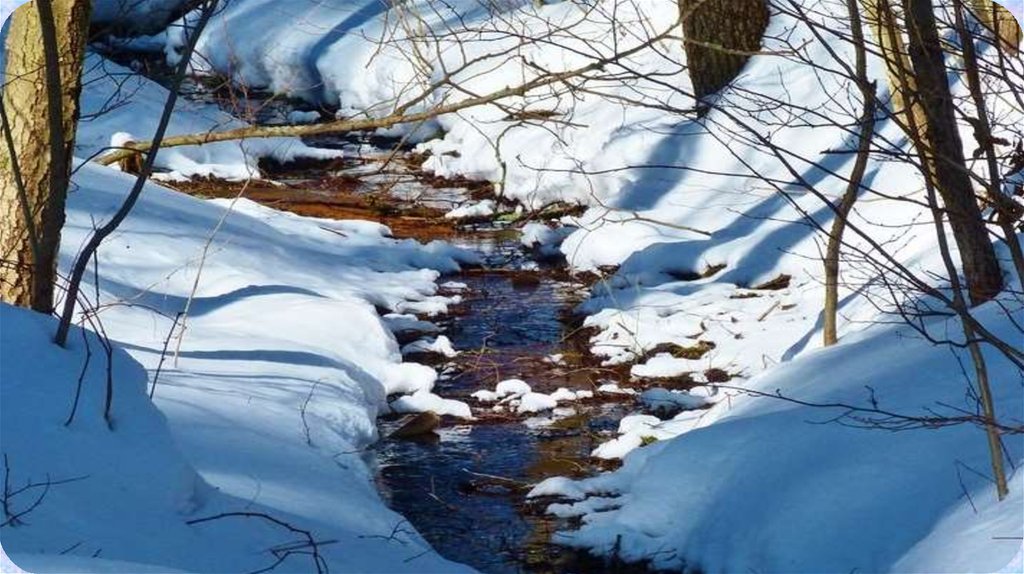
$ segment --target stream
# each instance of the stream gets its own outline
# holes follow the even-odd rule
[[[571,365],[583,354],[569,312],[586,292],[581,285],[563,276],[557,267],[530,272],[516,271],[523,261],[518,244],[505,233],[479,232],[456,244],[475,248],[487,257],[488,269],[469,271],[451,278],[468,286],[463,305],[442,325],[461,355],[446,366],[434,392],[472,404],[478,422],[445,424],[430,440],[382,440],[375,449],[381,491],[392,508],[405,516],[441,555],[488,572],[554,572],[581,567],[585,556],[550,543],[553,532],[568,525],[543,514],[543,507],[523,504],[528,486],[554,475],[584,476],[596,471],[588,457],[601,438],[614,432],[627,407],[621,403],[577,402],[544,414],[511,416],[496,415],[468,395],[479,389],[493,389],[498,381],[517,377],[529,382],[535,391],[550,392],[560,387],[594,390],[600,370]],[[383,420],[381,434],[386,437],[399,423]],[[561,353],[563,360],[555,366],[547,357]]]
[[[441,374],[432,392],[471,405],[474,421],[445,416],[436,432],[410,440],[389,437],[411,416],[384,415],[379,421],[380,440],[367,454],[369,464],[376,469],[378,489],[389,506],[407,519],[442,556],[489,573],[643,571],[643,567],[604,562],[584,552],[551,543],[554,532],[573,528],[572,521],[545,514],[546,502],[527,502],[525,495],[534,484],[553,476],[587,477],[618,464],[589,457],[594,447],[616,436],[619,421],[636,408],[633,396],[594,392],[605,382],[635,388],[626,368],[604,368],[589,352],[589,333],[572,310],[590,294],[587,282],[568,273],[564,261],[535,261],[521,245],[515,223],[492,221],[457,223],[442,217],[454,205],[490,196],[491,191],[477,182],[442,180],[420,171],[420,158],[406,151],[394,156],[362,139],[317,140],[308,142],[319,147],[342,147],[352,152],[341,160],[260,166],[271,181],[255,180],[246,184],[246,198],[303,215],[341,219],[366,219],[389,225],[395,237],[427,241],[441,239],[479,254],[484,264],[439,278],[442,294],[462,297],[444,316],[424,318],[438,325],[459,353],[454,359],[434,354],[406,355],[406,360],[430,365]],[[471,398],[470,394],[509,379],[526,380],[534,392],[551,393],[560,388],[593,391],[593,397],[561,403],[557,409],[520,415]],[[196,181],[176,184],[180,190],[205,197],[232,197],[240,191],[232,183]],[[402,345],[417,339],[398,337]]]
[[[577,550],[551,543],[553,533],[572,527],[572,522],[545,514],[546,503],[529,503],[525,497],[531,486],[551,476],[586,477],[618,465],[589,457],[595,446],[615,436],[619,420],[635,408],[631,396],[594,393],[596,397],[561,404],[556,409],[531,415],[497,412],[469,396],[475,391],[494,388],[499,381],[515,378],[526,380],[535,392],[550,393],[560,388],[594,391],[607,381],[629,387],[628,370],[602,368],[588,352],[588,334],[571,311],[588,295],[588,285],[568,273],[563,262],[534,262],[522,247],[514,225],[489,221],[460,225],[443,218],[443,214],[459,203],[493,196],[488,183],[442,180],[419,170],[421,159],[407,151],[391,154],[392,140],[356,136],[310,138],[309,145],[347,150],[345,159],[288,164],[260,163],[266,179],[246,183],[246,198],[303,215],[341,219],[366,219],[389,225],[396,238],[442,239],[480,254],[484,265],[440,278],[440,282],[463,283],[458,292],[462,299],[447,316],[427,318],[438,324],[460,354],[451,360],[435,356],[413,356],[405,360],[428,363],[441,373],[433,392],[443,397],[460,400],[472,406],[475,421],[446,417],[436,432],[414,440],[389,438],[406,417],[384,416],[379,421],[381,439],[367,454],[383,498],[443,556],[487,573],[594,571],[643,571],[642,567],[603,562]],[[235,197],[240,191],[237,184],[218,181],[195,181],[175,184],[179,190],[203,197]],[[285,115],[293,103],[250,92],[247,105],[261,122]],[[228,112],[236,105],[195,82],[182,90],[188,98],[220,104]]]

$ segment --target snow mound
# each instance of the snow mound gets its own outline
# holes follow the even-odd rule
[[[401,351],[403,355],[418,353],[428,353],[437,354],[447,358],[453,358],[458,356],[459,352],[455,350],[450,339],[446,336],[440,335],[433,339],[428,338],[420,339],[402,347]]]
[[[534,413],[553,409],[558,406],[558,401],[551,396],[543,393],[528,392],[520,397],[516,406],[516,412],[520,414],[527,413]]]
[[[449,399],[445,399],[428,391],[421,390],[411,395],[404,396],[397,399],[390,404],[391,409],[397,413],[408,413],[433,412],[439,415],[450,415],[465,419],[474,419],[470,408],[465,402]]]
[[[496,203],[492,200],[488,199],[483,201],[468,204],[455,208],[444,214],[444,217],[448,219],[476,219],[489,217],[495,213]]]

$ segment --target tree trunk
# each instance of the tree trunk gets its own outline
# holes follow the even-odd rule
[[[847,0],[847,8],[850,20],[851,36],[855,51],[855,81],[861,93],[863,106],[859,124],[860,128],[856,161],[850,175],[847,188],[835,209],[836,214],[830,230],[824,263],[825,281],[825,297],[823,313],[823,346],[831,346],[838,342],[838,303],[840,256],[846,224],[860,191],[870,156],[870,149],[876,125],[876,84],[868,80],[867,65],[867,50],[861,15],[856,0]]]
[[[963,54],[965,76],[976,116],[974,123],[975,138],[979,146],[980,154],[984,155],[988,172],[988,185],[986,191],[986,199],[992,206],[995,213],[995,219],[1002,232],[1020,281],[1024,284],[1024,251],[1017,237],[1015,225],[1020,218],[1021,210],[1020,206],[1002,193],[1001,189],[1003,185],[989,112],[986,106],[986,99],[980,75],[980,65],[975,48],[975,37],[967,23],[963,0],[954,0],[953,6],[955,27],[959,37]]]
[[[770,15],[766,0],[679,0],[688,69],[696,98],[700,100],[720,90],[737,77],[751,55],[760,50]]]
[[[2,98],[3,140],[0,146],[0,216],[4,221],[0,234],[0,300],[46,313],[52,312],[57,259],[78,114],[78,101],[91,2],[87,0],[44,0],[43,4],[29,2],[13,12],[6,42],[6,65]]]
[[[925,149],[920,150],[925,166],[925,173],[941,196],[960,255],[971,303],[980,304],[990,299],[1000,292],[1003,286],[1003,277],[976,198],[965,159],[944,59],[943,49],[937,29],[932,0],[903,0],[909,41],[908,50],[916,86],[913,97],[919,101],[923,123],[918,124],[917,140]]]
[[[1013,57],[1018,53],[1022,39],[1022,29],[1011,12],[999,4],[990,0],[970,0],[974,12],[980,22],[992,31],[1000,41],[1000,49]]]

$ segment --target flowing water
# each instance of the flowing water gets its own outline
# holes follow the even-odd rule
[[[559,571],[580,567],[581,555],[549,543],[555,529],[569,525],[543,515],[543,508],[523,503],[528,486],[553,475],[583,476],[596,471],[588,459],[590,450],[616,428],[625,408],[621,403],[590,401],[534,416],[493,414],[486,405],[473,409],[480,420],[469,425],[453,421],[439,429],[437,436],[426,440],[383,440],[376,448],[380,489],[391,507],[405,516],[442,555],[486,572]],[[489,269],[471,271],[452,278],[467,285],[464,303],[443,326],[462,356],[447,366],[434,392],[474,404],[469,395],[478,389],[493,389],[497,381],[521,377],[542,393],[561,387],[590,390],[613,374],[598,368],[580,367],[580,339],[568,313],[583,295],[583,287],[552,268],[526,272],[517,269],[522,262],[518,245],[493,233],[478,233],[469,243],[487,256]],[[382,436],[387,436],[399,423],[382,422]],[[558,366],[548,358],[556,353],[564,357]]]
[[[478,389],[493,389],[502,379],[519,378],[528,381],[535,391],[549,393],[560,387],[590,391],[606,381],[629,385],[622,371],[597,367],[586,351],[587,337],[570,311],[586,296],[586,285],[568,275],[559,263],[535,264],[521,250],[515,229],[455,227],[440,215],[468,196],[489,193],[474,182],[444,182],[422,173],[406,154],[390,155],[386,141],[345,137],[307,142],[320,147],[343,147],[352,152],[343,160],[298,166],[261,166],[278,183],[250,182],[244,190],[248,198],[304,215],[342,219],[370,219],[389,225],[397,236],[422,240],[445,239],[481,254],[486,264],[443,279],[463,283],[462,301],[449,316],[437,320],[460,354],[456,359],[432,363],[442,374],[433,392],[472,404],[476,420],[469,422],[446,417],[436,433],[416,441],[386,438],[402,423],[400,418],[384,418],[380,422],[382,440],[370,451],[382,496],[444,556],[486,572],[630,571],[630,567],[593,560],[584,554],[550,543],[553,533],[572,524],[544,514],[544,505],[527,503],[525,496],[531,485],[551,476],[585,477],[606,468],[588,456],[594,447],[611,437],[630,406],[617,395],[563,404],[559,409],[532,416],[496,413],[468,396]],[[240,115],[254,121],[272,121],[291,109],[289,103],[251,95],[251,112]],[[234,197],[240,190],[224,182],[180,183],[180,190],[207,197]],[[198,82],[185,90],[187,98],[216,102],[237,115],[238,98],[227,99]]]

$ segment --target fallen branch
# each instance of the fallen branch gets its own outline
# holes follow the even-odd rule
[[[268,567],[254,571],[249,574],[261,574],[274,569],[292,554],[307,554],[311,556],[318,574],[328,574],[329,570],[326,561],[320,553],[320,546],[337,542],[333,540],[317,541],[310,531],[298,528],[284,521],[264,513],[246,511],[244,512],[227,512],[207,517],[194,519],[186,521],[189,526],[227,518],[253,518],[265,520],[303,537],[303,541],[278,546],[268,549],[277,560]]]
[[[606,57],[596,59],[590,64],[562,72],[546,74],[514,87],[508,87],[484,95],[471,97],[417,113],[404,113],[408,105],[399,108],[399,112],[381,118],[343,119],[316,124],[276,126],[263,126],[257,125],[216,132],[208,132],[166,137],[156,143],[162,148],[213,143],[245,139],[284,137],[302,137],[374,130],[393,127],[402,124],[423,122],[440,116],[491,103],[511,97],[523,97],[533,90],[557,84],[606,67],[645,50],[670,37],[678,24],[678,19],[672,26],[632,48]],[[154,142],[129,142],[122,147],[95,160],[102,165],[110,165],[151,150]],[[434,89],[440,86],[430,86]]]

